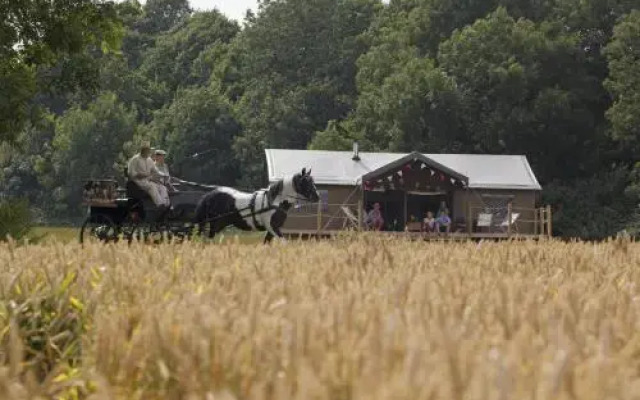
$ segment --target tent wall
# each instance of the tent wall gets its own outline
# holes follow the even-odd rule
[[[286,230],[316,231],[319,223],[328,230],[338,230],[342,229],[345,215],[341,208],[342,205],[349,206],[353,213],[357,216],[357,204],[361,200],[362,196],[361,192],[358,187],[354,186],[322,185],[316,185],[322,200],[322,204],[319,219],[318,214],[319,208],[318,204],[309,204],[297,209],[293,208],[289,211],[287,220],[282,228]]]

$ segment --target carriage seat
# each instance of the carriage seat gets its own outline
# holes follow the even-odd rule
[[[126,189],[127,197],[138,200],[152,200],[149,194],[138,186],[136,183],[130,180],[127,180],[126,185]]]

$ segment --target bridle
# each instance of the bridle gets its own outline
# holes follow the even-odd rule
[[[283,198],[290,199],[298,201],[310,202],[311,200],[307,197],[301,197],[296,195],[299,194],[300,184],[299,180],[304,179],[309,179],[305,176],[300,176],[297,181],[295,177],[294,177],[291,182],[294,190],[296,194],[295,195],[282,193],[281,195]],[[314,190],[317,192],[317,188],[316,190],[314,186]]]

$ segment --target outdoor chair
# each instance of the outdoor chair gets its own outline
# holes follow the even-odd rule
[[[478,216],[477,223],[477,227],[481,229],[484,228],[490,231],[492,223],[493,215],[494,214],[486,213],[479,213]]]

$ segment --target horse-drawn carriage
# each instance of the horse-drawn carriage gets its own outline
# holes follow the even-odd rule
[[[80,243],[90,240],[96,240],[104,242],[116,242],[123,240],[130,242],[134,240],[146,240],[158,241],[166,239],[177,239],[182,240],[190,237],[193,230],[193,218],[195,209],[200,198],[213,187],[187,182],[178,183],[180,190],[169,194],[174,209],[167,211],[161,210],[156,207],[149,196],[132,182],[128,180],[124,188],[120,187],[116,179],[101,179],[86,182],[83,192],[83,203],[87,208],[87,216],[80,230]]]
[[[131,241],[136,240],[157,242],[167,239],[175,239],[182,240],[190,238],[197,224],[199,234],[205,233],[206,225],[210,226],[206,237],[213,239],[214,235],[230,225],[242,230],[266,231],[265,243],[276,237],[284,237],[280,231],[292,202],[307,201],[316,202],[320,199],[310,172],[303,168],[301,172],[272,184],[268,188],[249,193],[242,192],[228,187],[204,185],[190,182],[179,181],[179,190],[170,194],[172,209],[168,212],[155,206],[150,197],[133,182],[127,179],[126,187],[121,189],[115,179],[91,180],[84,185],[84,203],[87,207],[87,216],[80,231],[80,242],[83,243],[90,239],[106,242]]]

